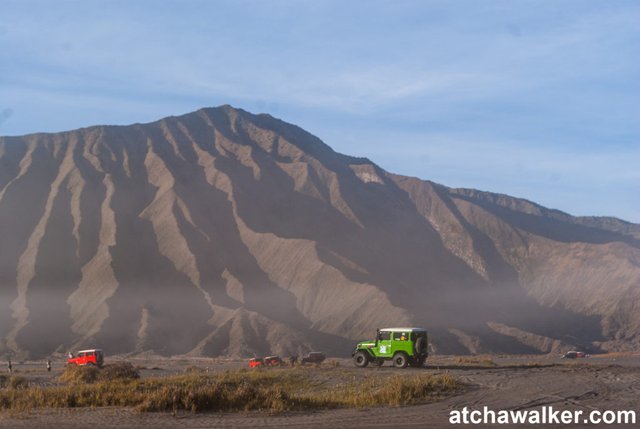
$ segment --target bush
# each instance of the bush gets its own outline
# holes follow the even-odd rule
[[[104,381],[106,382],[118,380],[134,380],[140,378],[139,372],[132,364],[125,362],[107,365],[101,369],[94,366],[84,366],[68,365],[63,373],[60,377],[60,381],[70,384],[87,384]]]
[[[98,380],[102,381],[123,380],[132,380],[139,379],[140,375],[138,369],[130,363],[126,362],[121,362],[107,365],[100,371],[98,376]]]
[[[100,407],[107,406],[134,407],[139,411],[175,412],[180,411],[196,412],[261,410],[276,413],[294,410],[307,410],[346,407],[405,405],[435,400],[456,393],[464,386],[448,375],[421,374],[412,377],[399,375],[368,378],[364,380],[349,379],[340,384],[317,382],[318,374],[303,369],[264,371],[232,371],[210,375],[195,373],[168,377],[137,380],[137,371],[130,364],[117,364],[100,371],[96,368],[70,366],[61,377],[68,385],[44,388],[32,387],[0,390],[0,409],[20,411],[38,408]],[[344,378],[343,370],[335,368],[320,373],[328,381]]]
[[[395,406],[415,404],[438,399],[456,392],[462,389],[463,385],[448,374],[438,375],[425,374],[412,377],[402,376],[394,376],[384,379],[373,378],[363,383],[354,391],[347,389],[337,391],[332,393],[326,400],[337,402],[339,406],[361,407],[390,405]]]
[[[28,382],[25,378],[18,376],[13,376],[9,378],[9,380],[7,386],[10,389],[15,389],[24,388],[28,387]]]
[[[456,359],[456,363],[460,365],[491,367],[498,366],[490,357],[482,356],[469,356],[467,357],[460,357]]]
[[[14,376],[0,375],[0,388],[16,389],[20,388],[24,388],[28,386],[28,382],[25,378],[18,376]]]
[[[62,382],[70,384],[81,384],[92,383],[96,381],[98,377],[99,371],[98,367],[90,366],[85,366],[67,365],[64,371],[59,378]]]

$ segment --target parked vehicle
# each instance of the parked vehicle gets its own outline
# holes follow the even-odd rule
[[[67,361],[67,365],[88,366],[93,366],[102,367],[104,363],[104,352],[100,349],[90,349],[78,351],[76,355],[69,353],[69,357]]]
[[[264,364],[267,366],[281,366],[285,365],[284,361],[278,356],[269,356],[264,358]]]
[[[323,354],[325,353],[317,352],[310,352],[307,356],[303,357],[301,361],[302,364],[309,363],[319,364],[323,362],[326,358],[327,357]]]
[[[262,358],[253,358],[249,360],[249,366],[250,368],[254,368],[260,366],[262,366],[264,363],[264,359]]]
[[[583,352],[577,351],[568,351],[561,357],[564,359],[568,359],[585,358],[590,357],[590,355]]]
[[[428,355],[428,334],[426,330],[421,328],[412,327],[402,328],[386,328],[377,330],[375,340],[362,342],[358,343],[352,354],[354,364],[358,367],[365,367],[370,363],[381,367],[385,361],[392,361],[394,366],[398,368],[404,368],[408,366],[422,367]]]

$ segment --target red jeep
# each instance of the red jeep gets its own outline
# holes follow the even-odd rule
[[[279,356],[269,356],[264,358],[264,364],[267,366],[282,366],[285,364]]]
[[[264,363],[264,359],[262,358],[253,358],[249,360],[249,367],[252,368],[258,367],[263,365]]]
[[[67,363],[69,365],[87,366],[86,365],[102,367],[104,362],[104,355],[102,350],[98,349],[92,349],[88,350],[83,350],[78,352],[76,357],[71,353],[69,353],[69,357]]]

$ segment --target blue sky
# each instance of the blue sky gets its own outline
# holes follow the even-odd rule
[[[0,0],[0,136],[63,130],[98,124],[129,124],[227,103],[256,113],[266,112],[313,132],[339,152],[367,157],[389,171],[432,180],[454,187],[469,187],[514,195],[577,215],[609,215],[640,223],[640,2],[634,1],[293,1],[50,1]]]

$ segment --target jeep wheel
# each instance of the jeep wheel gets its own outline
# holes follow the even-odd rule
[[[367,366],[369,362],[369,356],[367,352],[363,351],[358,351],[353,357],[355,365],[358,367],[363,368]]]
[[[402,352],[399,352],[394,355],[393,359],[393,363],[395,367],[400,368],[406,368],[408,364],[408,358],[406,354]]]

